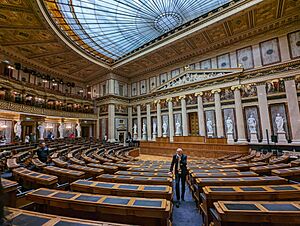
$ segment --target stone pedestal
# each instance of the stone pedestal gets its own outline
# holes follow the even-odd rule
[[[175,136],[181,136],[181,132],[180,131],[176,131]]]
[[[258,143],[257,134],[257,132],[251,132],[250,135],[250,143]]]
[[[147,140],[147,133],[143,133],[142,136],[142,140]]]
[[[227,133],[227,143],[230,144],[234,143],[233,133]]]
[[[167,137],[167,134],[165,133],[163,133],[163,137]]]
[[[209,138],[213,137],[213,132],[208,132],[207,135]]]
[[[152,140],[155,141],[156,141],[157,133],[153,133],[152,136]]]
[[[135,133],[133,135],[133,140],[137,140],[138,139],[138,135],[139,134]]]
[[[277,132],[278,140],[278,144],[286,144],[287,142],[286,136],[286,132],[284,131],[280,131],[282,132]]]

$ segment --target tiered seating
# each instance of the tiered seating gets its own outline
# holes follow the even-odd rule
[[[300,176],[300,167],[291,167],[293,168],[279,169],[275,169],[271,171],[272,176],[273,175],[277,175],[288,179],[299,180]]]
[[[269,165],[263,166],[251,167],[250,170],[258,174],[263,175],[271,175],[271,171],[276,169],[280,169],[289,168],[290,166],[290,164],[280,163],[278,164]]]
[[[81,171],[75,170],[66,169],[53,166],[48,166],[43,168],[44,172],[48,173],[49,174],[57,176],[59,178],[59,182],[62,183],[69,182],[69,183],[79,179],[81,179],[85,177],[85,172]]]
[[[12,181],[2,178],[1,180],[3,189],[3,193],[6,194],[6,205],[11,207],[15,207],[16,205],[16,198],[18,183],[14,181]]]

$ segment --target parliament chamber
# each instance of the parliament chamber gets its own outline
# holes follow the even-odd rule
[[[0,226],[85,226],[89,225],[118,226],[132,225],[157,226],[300,226],[300,0],[52,0],[0,0]]]

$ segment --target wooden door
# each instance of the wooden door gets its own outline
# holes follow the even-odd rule
[[[194,136],[198,136],[199,134],[199,127],[198,116],[197,112],[190,112],[192,113],[188,113],[189,127],[189,135]]]

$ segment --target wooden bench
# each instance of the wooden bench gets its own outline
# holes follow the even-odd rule
[[[137,176],[154,177],[171,177],[173,176],[166,172],[144,172],[128,171],[118,171],[114,174],[117,175],[122,175]]]
[[[275,169],[280,169],[289,168],[290,166],[290,164],[281,163],[279,164],[275,164],[264,166],[251,167],[250,170],[258,174],[263,175],[271,175],[271,171]]]
[[[118,175],[114,175],[104,174],[97,177],[97,181],[105,182],[122,183],[134,184],[159,185],[165,185],[172,186],[172,178],[168,177],[148,177],[136,176]]]
[[[283,155],[283,156],[272,159],[269,161],[269,164],[274,164],[287,163],[289,162],[290,156],[288,155]]]
[[[70,164],[68,167],[71,169],[85,172],[86,176],[89,177],[95,177],[100,175],[104,173],[104,170],[99,168],[95,168],[87,166],[78,165],[74,164]]]
[[[279,202],[257,201],[219,201],[214,204],[215,209],[209,209],[213,217],[214,226],[219,226],[240,225],[247,226],[268,225],[293,226],[300,225],[300,220],[299,216],[300,212],[300,202]]]
[[[204,216],[205,221],[205,225],[208,226],[212,220],[212,217],[210,216],[209,209],[213,207],[213,203],[219,201],[241,201],[245,200],[250,201],[262,201],[260,200],[269,201],[292,200],[300,200],[300,184],[291,184],[289,185],[277,185],[255,186],[208,186],[203,188],[203,192],[200,196],[202,201],[200,207],[201,211]]]
[[[8,180],[4,178],[1,178],[2,188],[3,186],[3,192],[5,195],[5,200],[4,204],[7,206],[14,207],[16,207],[16,198],[18,183],[14,181]]]
[[[31,224],[29,225],[36,226],[40,225],[47,226],[56,225],[73,226],[77,225],[84,226],[129,226],[129,225],[113,223],[109,222],[97,221],[86,220],[75,218],[70,218],[56,215],[52,215],[19,209],[11,208],[6,208],[5,211],[6,216],[5,217],[8,222],[11,222],[12,225],[21,225],[25,222]]]
[[[113,183],[93,181],[81,180],[77,180],[71,184],[71,188],[73,191],[86,192],[96,194],[122,196],[140,197],[145,198],[159,198],[163,199],[172,200],[172,187],[164,185],[151,185],[131,184]]]
[[[134,167],[132,167],[126,170],[130,171],[143,172],[160,172],[158,173],[165,172],[169,172],[170,168],[171,167],[167,168],[155,168],[157,167],[150,168]]]
[[[52,188],[55,187],[57,182],[58,182],[58,178],[55,176],[41,173],[29,170],[25,168],[21,167],[13,170],[13,175],[17,181],[25,187],[32,188],[37,188],[41,186]]]
[[[99,195],[75,192],[61,191],[41,188],[27,194],[27,199],[42,206],[46,207],[48,212],[64,214],[67,213],[81,218],[98,219],[108,221],[112,221],[120,223],[136,224],[148,226],[160,225],[165,226],[170,225],[169,219],[171,216],[172,206],[171,202],[165,199],[150,199],[126,197]]]
[[[52,159],[52,162],[57,166],[63,168],[67,168],[68,166],[68,162],[64,161],[59,158],[54,158],[56,159]]]
[[[75,170],[73,170],[62,168],[57,167],[53,166],[47,166],[43,168],[43,172],[44,171],[49,174],[57,176],[59,178],[59,182],[62,183],[66,183],[66,182],[70,183],[76,180],[84,178],[85,174],[86,173],[81,171]]]
[[[46,164],[42,162],[37,158],[33,158],[32,157],[31,162],[36,168],[42,168],[46,166]]]
[[[12,170],[13,169],[20,167],[20,164],[17,163],[17,159],[15,158],[11,158],[6,160],[8,162],[6,162],[8,169]]]
[[[251,177],[231,178],[198,178],[197,177],[196,182],[193,187],[192,185],[192,189],[194,192],[194,196],[197,202],[201,201],[200,200],[200,195],[203,191],[203,187],[208,186],[244,186],[265,185],[271,185],[286,184],[289,182],[285,179],[277,176],[267,176],[265,177]]]

